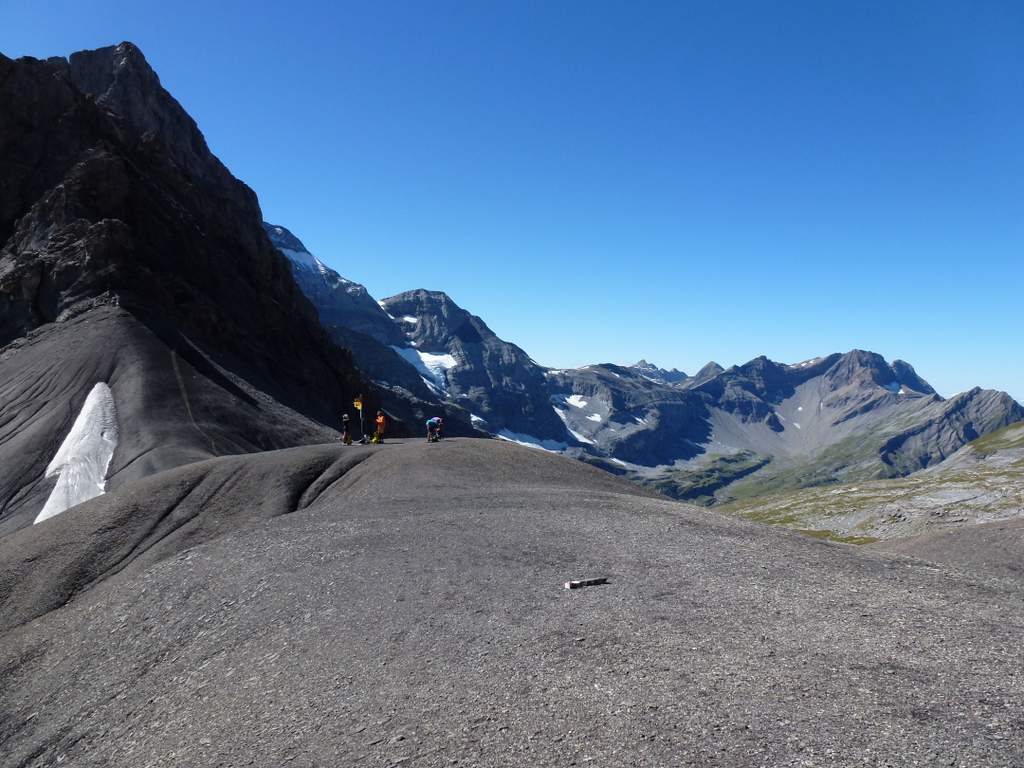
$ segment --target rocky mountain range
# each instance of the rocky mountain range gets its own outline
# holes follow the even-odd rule
[[[762,357],[727,370],[712,361],[693,376],[641,360],[632,366],[593,365],[578,369],[549,369],[536,364],[521,348],[498,338],[480,318],[465,311],[444,293],[416,289],[376,303],[363,286],[349,282],[314,258],[287,229],[266,224],[274,242],[291,259],[298,282],[336,339],[353,349],[357,366],[384,388],[398,386],[427,407],[464,409],[476,428],[525,445],[562,452],[678,498],[709,504],[794,488],[832,484],[849,480],[906,476],[938,463],[975,439],[1024,418],[1024,409],[1005,393],[976,389],[945,400],[903,360],[888,362],[875,353],[855,349],[788,365]]]
[[[665,387],[612,366],[598,366],[579,372],[562,372],[558,383],[593,408],[600,422],[578,408],[570,411],[571,427],[596,447],[586,458],[629,473],[639,481],[680,498],[708,502],[761,495],[768,492],[861,479],[903,476],[937,464],[976,438],[1024,418],[1024,409],[1005,393],[976,389],[944,400],[902,360],[889,364],[877,354],[857,350],[785,366],[763,358],[725,370],[705,380]],[[668,442],[653,440],[663,419],[671,420],[670,432],[681,439]]]

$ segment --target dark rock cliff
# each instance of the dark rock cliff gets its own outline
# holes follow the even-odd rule
[[[93,380],[62,382],[60,403],[47,400],[47,387],[19,390],[9,383],[23,377],[16,348],[28,334],[52,336],[78,316],[112,306],[134,318],[170,353],[240,405],[272,400],[301,419],[332,425],[359,391],[376,407],[376,394],[353,366],[350,353],[332,343],[318,323],[315,310],[294,283],[288,263],[265,236],[257,197],[212,155],[194,121],[165,90],[139,50],[129,43],[73,55],[70,60],[0,59],[0,345],[9,345],[0,366],[0,381],[9,384],[3,407],[56,408],[64,415],[52,422],[33,453],[9,457],[27,479],[38,478]],[[255,446],[281,446],[315,438],[310,429],[282,429],[281,419],[239,418],[233,428],[236,439],[220,441],[214,453]],[[151,379],[181,374],[169,366],[145,370]],[[137,396],[162,390],[153,379]],[[230,409],[220,409],[218,419],[233,419]]]

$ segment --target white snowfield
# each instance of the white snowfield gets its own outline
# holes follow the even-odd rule
[[[576,408],[582,408],[586,407],[588,403],[583,397],[577,394],[574,394],[566,398],[565,402],[570,405]]]
[[[71,507],[104,493],[107,471],[119,438],[116,408],[112,393],[107,383],[99,382],[90,391],[72,427],[45,472],[46,477],[58,476],[57,483],[35,520],[35,524],[57,515]]]
[[[571,428],[568,421],[567,410],[552,406],[554,411],[562,421],[564,423],[567,433],[579,442],[592,445],[596,444],[593,440]]]
[[[562,421],[564,423],[567,433],[580,443],[595,445],[594,441],[586,436],[572,429],[569,425],[568,420],[567,411],[553,406],[554,411]],[[532,438],[531,439],[536,440],[536,438]]]
[[[404,359],[413,365],[425,380],[442,390],[446,390],[447,386],[446,372],[459,364],[452,354],[434,354],[425,352],[412,348],[392,346],[391,348]]]
[[[521,433],[517,433],[507,429],[503,429],[495,436],[500,439],[516,443],[523,446],[553,453],[558,453],[562,451],[567,450],[568,446],[566,443],[548,439],[543,439],[530,435]]]
[[[813,365],[819,362],[824,358],[821,357],[817,357],[798,363],[789,365],[788,368],[802,368]]]

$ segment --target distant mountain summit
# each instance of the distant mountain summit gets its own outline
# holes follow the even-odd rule
[[[669,384],[679,383],[689,378],[685,373],[674,368],[670,370],[663,369],[642,359],[630,367],[637,372],[654,380]]]
[[[971,440],[1024,418],[1024,409],[1005,393],[976,389],[946,401],[904,361],[889,363],[875,353],[855,349],[788,365],[762,357],[726,370],[711,363],[694,376],[672,384],[654,378],[646,367],[590,366],[549,376],[553,403],[580,447],[569,451],[585,460],[633,477],[679,498],[705,501],[724,500],[736,493],[756,495],[782,489],[869,478],[903,476],[940,462]]]
[[[445,292],[413,290],[383,300],[382,305],[404,331],[410,347],[407,357],[434,371],[435,382],[449,396],[472,411],[479,426],[493,433],[514,437],[525,433],[542,441],[561,441],[565,436],[564,427],[551,408],[544,368],[535,362],[519,347],[501,339],[478,317],[461,308]]]

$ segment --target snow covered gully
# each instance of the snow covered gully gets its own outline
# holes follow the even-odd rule
[[[112,392],[106,383],[100,381],[90,391],[70,431],[46,470],[45,477],[58,476],[57,483],[35,520],[34,525],[59,514],[69,508],[104,493],[107,470],[118,442],[119,435],[115,404]]]

